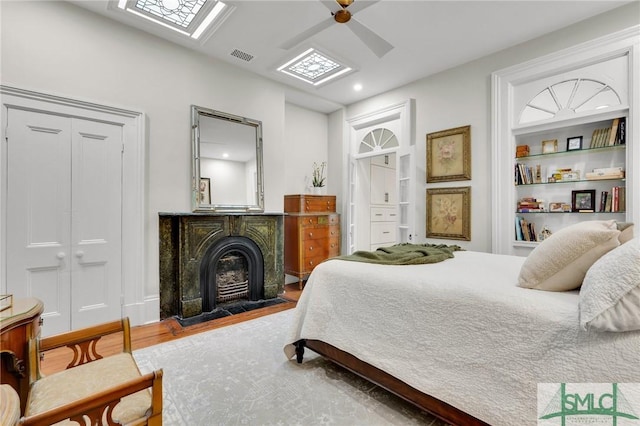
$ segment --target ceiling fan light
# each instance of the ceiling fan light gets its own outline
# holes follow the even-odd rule
[[[341,7],[345,8],[352,4],[354,0],[336,0],[336,1]]]
[[[351,13],[345,9],[342,9],[334,13],[334,18],[336,22],[341,23],[347,23],[351,18]]]

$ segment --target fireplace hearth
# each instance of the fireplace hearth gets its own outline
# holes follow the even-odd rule
[[[283,257],[283,216],[279,214],[213,214],[191,213],[159,213],[160,246],[160,319],[175,317],[181,320],[199,321],[206,317],[215,318],[249,310],[269,304],[275,303],[284,286]]]

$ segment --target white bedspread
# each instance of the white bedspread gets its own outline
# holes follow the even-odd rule
[[[579,329],[578,291],[557,293],[516,287],[518,273],[525,258],[465,251],[454,253],[455,258],[428,265],[388,266],[338,260],[331,260],[317,266],[308,281],[296,308],[295,318],[284,350],[288,358],[295,356],[292,343],[302,338],[321,340],[347,352],[419,389],[493,425],[533,425],[537,423],[537,383],[640,382],[640,332],[614,333],[587,332]]]

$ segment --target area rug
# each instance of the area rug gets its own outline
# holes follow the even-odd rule
[[[283,350],[285,336],[292,318],[293,310],[289,310],[135,351],[134,356],[143,373],[163,367],[163,423],[168,426],[251,425],[366,425],[426,425],[441,426],[445,424],[389,393],[307,350],[302,365],[286,359]]]

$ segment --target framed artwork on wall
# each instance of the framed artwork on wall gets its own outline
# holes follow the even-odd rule
[[[199,199],[200,204],[211,204],[210,178],[200,178],[199,194],[200,200]]]
[[[427,215],[426,232],[426,238],[432,238],[463,240],[470,241],[470,213],[471,215],[470,203],[471,187],[459,187],[427,189],[426,196]]]
[[[426,169],[427,175],[426,179],[427,183],[438,182],[466,180],[471,180],[471,139],[470,125],[427,134],[426,145]]]

